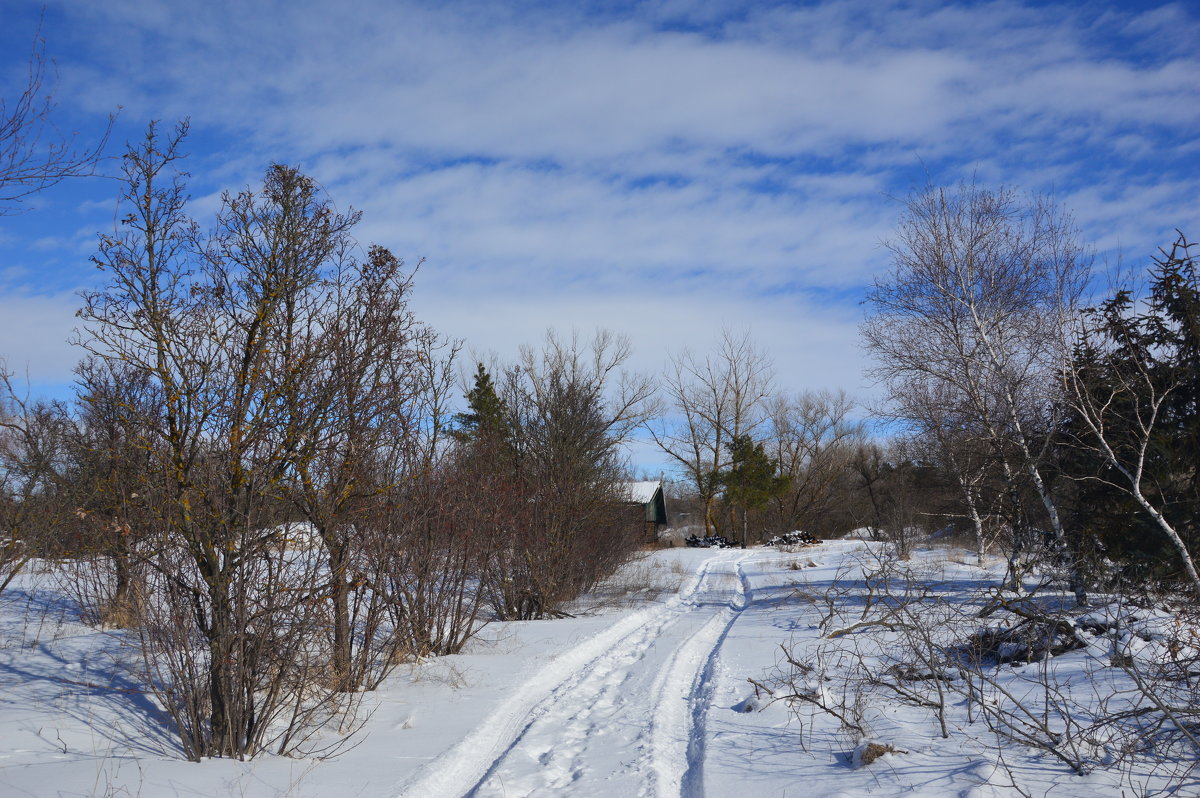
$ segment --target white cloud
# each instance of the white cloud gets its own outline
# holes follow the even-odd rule
[[[61,62],[64,98],[98,114],[122,103],[130,138],[145,119],[193,117],[194,212],[212,214],[222,190],[256,182],[270,159],[297,162],[330,189],[339,204],[365,210],[359,238],[384,244],[409,260],[430,258],[418,281],[418,309],[437,325],[477,347],[511,353],[519,342],[539,339],[546,326],[627,329],[649,363],[677,341],[706,340],[724,323],[751,324],[794,387],[859,386],[855,293],[887,260],[878,243],[889,235],[900,208],[887,196],[965,178],[1052,193],[1074,209],[1087,239],[1142,256],[1176,226],[1196,226],[1200,61],[1186,43],[1200,36],[1198,19],[1179,3],[1145,11],[1005,2],[958,4],[866,0],[779,5],[671,0],[641,4],[625,12],[574,4],[254,2],[185,3],[150,0],[83,5],[62,1],[51,8],[53,41],[74,45]],[[55,231],[76,261],[81,243],[74,224]]]
[[[0,340],[5,348],[0,353],[0,364],[15,375],[18,385],[28,379],[35,395],[60,388],[71,380],[72,370],[80,358],[81,351],[67,342],[76,326],[74,314],[79,304],[78,297],[71,293],[38,295],[0,286]]]
[[[752,13],[718,39],[699,33],[655,31],[651,19],[586,21],[527,18],[472,25],[454,3],[437,10],[412,6],[299,4],[254,15],[254,5],[212,3],[169,18],[116,6],[96,7],[99,24],[142,33],[136,59],[114,52],[108,85],[132,86],[189,114],[310,150],[385,143],[421,151],[586,161],[654,150],[678,141],[715,149],[744,146],[772,153],[839,152],[846,143],[910,142],[961,147],[964,133],[986,145],[1001,126],[1085,114],[1117,121],[1140,121],[1165,98],[1194,90],[1196,61],[1179,59],[1149,70],[1117,59],[1117,53],[1093,52],[1074,16],[998,3],[963,9],[844,3],[793,11]],[[1185,107],[1177,111],[1193,120],[1200,111]]]

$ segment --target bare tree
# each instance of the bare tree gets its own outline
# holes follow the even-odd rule
[[[46,43],[39,26],[30,51],[24,89],[14,98],[0,98],[0,216],[18,214],[25,199],[68,178],[92,175],[106,145],[115,117],[111,115],[100,139],[94,146],[78,146],[75,134],[67,135],[59,132],[53,122],[55,107],[53,84],[53,63],[46,54]]]
[[[294,570],[273,563],[274,530],[287,518],[277,497],[291,451],[304,430],[280,425],[275,416],[296,379],[303,380],[308,371],[290,357],[288,333],[298,301],[309,300],[317,265],[329,255],[325,249],[309,250],[295,238],[280,243],[277,257],[262,263],[244,242],[218,237],[206,258],[199,257],[194,223],[183,214],[186,198],[181,176],[174,173],[186,125],[164,140],[152,124],[143,142],[125,153],[123,229],[102,237],[96,263],[110,275],[106,289],[85,296],[86,347],[99,358],[123,363],[150,378],[162,401],[162,417],[148,449],[157,455],[153,504],[163,536],[150,562],[155,599],[147,603],[152,616],[140,627],[151,681],[174,717],[188,756],[252,756],[266,743],[281,706],[290,706],[305,680],[291,678],[308,667],[309,657],[277,660],[279,630],[303,640],[316,617],[305,586],[283,587]],[[284,184],[291,175],[277,168],[269,191],[285,202],[294,197]],[[350,220],[330,217],[321,226],[344,229]],[[226,197],[225,214],[237,214],[239,201]]]
[[[686,350],[673,356],[663,382],[667,394],[665,412],[660,422],[647,427],[654,441],[678,466],[690,482],[704,506],[706,534],[716,534],[723,526],[717,499],[721,488],[712,477],[730,465],[729,441],[753,433],[765,420],[766,401],[772,392],[773,367],[768,356],[755,346],[748,332],[738,335],[725,328],[720,335],[717,352],[701,358]]]
[[[362,502],[382,492],[374,467],[391,422],[401,417],[420,381],[407,379],[407,369],[423,356],[420,330],[405,310],[409,279],[398,260],[378,247],[361,263],[349,233],[359,214],[333,209],[314,181],[288,166],[269,167],[261,190],[224,195],[214,234],[203,238],[185,214],[186,193],[177,166],[186,125],[164,138],[152,124],[144,140],[125,155],[123,228],[102,238],[96,262],[110,275],[105,289],[85,296],[86,347],[97,356],[144,374],[162,403],[158,415],[146,420],[153,475],[147,501],[161,534],[149,559],[151,598],[142,632],[151,682],[174,716],[189,756],[252,756],[269,744],[283,751],[298,745],[352,683],[350,540]],[[297,510],[317,528],[318,550],[285,546]],[[319,643],[330,624],[334,627],[334,649]]]
[[[79,540],[73,547],[75,556],[66,569],[67,585],[79,604],[82,616],[90,622],[126,627],[137,622],[141,583],[140,544],[151,537],[152,517],[147,514],[144,499],[147,494],[153,439],[149,432],[155,421],[160,401],[147,375],[122,363],[93,358],[84,359],[77,368],[77,411],[69,426],[68,456],[75,496],[72,510]]]
[[[887,541],[895,555],[907,561],[920,536],[928,533],[927,523],[920,516],[918,508],[922,501],[928,499],[929,486],[921,483],[930,470],[914,460],[905,439],[898,439],[883,445],[873,442],[863,443],[856,447],[850,459],[849,468],[856,479],[854,486],[859,496],[854,505],[860,526],[866,529],[872,538]]]
[[[893,255],[893,269],[877,281],[868,298],[873,312],[861,329],[866,344],[878,363],[873,372],[896,394],[915,375],[930,375],[958,393],[984,428],[998,455],[1010,449],[1021,471],[1037,493],[1057,551],[1068,560],[1069,577],[1078,602],[1086,604],[1086,589],[1074,561],[1052,489],[1043,473],[1048,447],[1059,419],[1050,415],[1056,406],[1057,377],[1068,359],[1066,333],[1089,275],[1089,259],[1079,244],[1072,221],[1044,197],[1024,200],[1010,190],[989,191],[967,183],[954,190],[929,189],[909,199],[896,238],[887,244]]]
[[[789,490],[774,500],[771,514],[775,525],[782,531],[801,529],[816,533],[821,531],[838,497],[838,490],[855,448],[864,441],[865,431],[862,424],[851,418],[855,403],[843,392],[807,392],[792,397],[776,396],[769,404],[769,445],[782,474],[790,478]]]
[[[945,383],[925,374],[918,374],[903,382],[893,383],[893,415],[908,425],[912,437],[911,443],[929,461],[937,464],[957,486],[962,505],[973,532],[977,560],[982,563],[987,547],[995,535],[988,532],[991,503],[985,495],[996,467],[995,456],[984,425],[978,422],[969,404],[963,402],[962,396]]]
[[[210,255],[236,280],[242,275],[300,271],[270,325],[271,374],[279,375],[272,415],[281,429],[282,478],[279,489],[319,540],[327,559],[332,638],[332,664],[340,690],[361,687],[364,671],[352,665],[372,662],[369,654],[355,656],[355,640],[368,642],[376,638],[355,634],[351,605],[371,611],[356,617],[374,627],[383,611],[377,600],[354,594],[367,590],[368,581],[354,576],[352,562],[357,547],[355,518],[423,464],[412,458],[427,420],[418,416],[419,398],[430,389],[425,377],[436,366],[422,362],[437,357],[435,332],[416,320],[407,306],[414,274],[383,247],[372,247],[363,262],[346,255],[354,243],[348,233],[358,216],[337,214],[312,180],[288,168],[275,166],[259,196],[247,191],[228,199]]]
[[[0,371],[0,592],[7,588],[32,558],[48,552],[60,551],[63,544],[63,530],[68,523],[71,485],[66,472],[65,449],[70,426],[65,408],[59,403],[35,402],[19,397],[8,374]]]

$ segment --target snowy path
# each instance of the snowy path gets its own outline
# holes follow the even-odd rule
[[[402,790],[401,795],[488,798],[504,796],[689,796],[701,796],[706,717],[720,645],[750,600],[740,568],[747,552],[722,552],[704,561],[671,600],[628,617],[557,658],[530,679],[485,722],[453,748],[429,764]]]

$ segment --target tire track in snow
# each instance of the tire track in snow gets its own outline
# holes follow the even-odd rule
[[[662,798],[669,795],[678,795],[684,798],[701,798],[703,794],[703,764],[706,735],[706,716],[712,700],[717,665],[722,645],[733,625],[752,599],[741,564],[751,555],[746,553],[731,562],[736,575],[736,592],[722,611],[711,619],[676,650],[669,667],[656,684],[657,705],[651,729],[651,761],[647,769],[648,781],[640,794],[645,798]]]
[[[621,704],[620,685],[630,677],[637,663],[657,642],[665,629],[701,606],[702,589],[714,566],[734,562],[733,558],[720,556],[704,561],[680,592],[662,605],[637,612],[559,656],[523,683],[517,692],[455,746],[427,764],[400,790],[400,797],[475,795],[531,735],[531,730],[544,720],[560,731],[550,746],[538,756],[547,789],[560,791],[581,775],[581,766],[576,759],[597,727],[586,718],[595,706],[605,709]],[[684,645],[710,638],[701,633],[730,610],[728,605]],[[656,761],[662,758],[654,754],[656,742],[651,734],[651,758]],[[745,595],[740,578],[737,594]],[[699,678],[685,680],[691,685]],[[717,637],[724,637],[719,627]]]

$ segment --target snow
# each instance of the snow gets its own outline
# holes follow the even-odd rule
[[[661,487],[661,482],[657,481],[623,482],[626,499],[629,503],[646,504],[652,501],[656,492]]]
[[[871,663],[886,664],[887,639],[852,633],[830,640],[831,624],[826,596],[850,597],[881,545],[848,539],[807,547],[803,551],[674,549],[652,552],[575,607],[576,617],[551,621],[494,623],[462,654],[401,666],[367,702],[361,730],[336,758],[305,760],[266,756],[250,761],[184,761],[159,710],[131,676],[138,653],[126,633],[81,625],[49,566],[20,577],[0,599],[0,796],[327,796],[394,797],[509,796],[855,796],[859,795],[998,796],[1014,794],[1014,781],[1027,793],[1068,798],[1147,793],[1172,783],[1173,771],[1137,758],[1079,776],[1045,750],[999,740],[955,698],[947,707],[951,736],[943,740],[928,710],[873,696],[862,709],[870,734],[850,735],[826,713],[811,712],[762,692],[788,672],[784,652],[816,664],[836,646],[858,646]],[[1162,611],[1098,609],[1078,619],[1081,631],[1082,646],[1053,659],[1056,683],[1062,690],[1096,707],[1127,689],[1120,669],[1107,666],[1114,654],[1162,661],[1172,618]],[[1000,562],[976,566],[972,556],[946,548],[926,548],[915,553],[913,565],[943,592],[968,590],[997,579]],[[997,665],[1003,687],[1015,695],[1043,684],[1048,662]],[[836,699],[840,684],[815,670],[805,677],[814,694]],[[1195,794],[1196,782],[1183,779],[1181,794]]]

